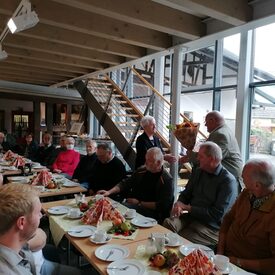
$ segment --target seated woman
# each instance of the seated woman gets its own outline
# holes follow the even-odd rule
[[[67,150],[65,151],[61,151],[58,155],[55,161],[52,166],[53,172],[62,174],[66,177],[70,179],[71,179],[74,172],[78,164],[80,159],[80,155],[79,152],[75,151],[74,148],[75,141],[73,137],[67,137],[66,140],[66,146]]]
[[[232,208],[224,218],[220,230],[217,254],[223,254],[229,257],[231,263],[235,264],[244,269],[259,274],[274,274],[275,270],[275,185],[275,167],[269,162],[263,159],[252,159],[246,163],[243,169],[242,176],[246,188],[241,193]]]

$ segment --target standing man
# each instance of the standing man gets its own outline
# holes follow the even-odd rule
[[[90,193],[95,194],[99,190],[103,189],[108,190],[113,187],[118,183],[124,178],[126,177],[126,170],[124,165],[120,159],[113,155],[111,147],[106,143],[102,143],[97,145],[97,153],[96,151],[97,158],[90,173],[89,181],[90,185]],[[113,197],[115,200],[119,198]]]
[[[136,169],[145,164],[145,157],[146,153],[149,148],[156,147],[160,148],[162,152],[164,155],[164,160],[168,161],[170,163],[176,162],[177,158],[176,157],[171,155],[172,154],[165,154],[159,139],[155,134],[156,130],[156,123],[154,117],[150,116],[146,116],[141,119],[140,124],[144,131],[144,133],[139,136],[136,141],[136,158],[135,169]]]
[[[106,196],[123,192],[126,197],[126,205],[127,207],[136,209],[140,214],[157,219],[160,223],[169,216],[174,200],[174,188],[171,175],[163,168],[163,155],[160,148],[154,147],[147,150],[145,165],[134,172],[132,176],[124,181],[121,182],[108,191],[104,190],[97,192]]]
[[[220,148],[217,144],[208,141],[201,145],[198,153],[199,167],[193,171],[184,191],[182,191],[172,210],[171,217],[164,221],[164,226],[177,233],[194,243],[198,243],[214,247],[217,243],[219,230],[223,217],[233,204],[237,196],[237,185],[235,177],[221,165],[222,156],[222,152]]]
[[[95,141],[89,138],[86,142],[86,149],[87,155],[82,157],[81,158],[79,163],[74,172],[73,176],[73,180],[78,182],[84,187],[87,189],[89,188],[89,184],[88,180],[91,175],[91,171],[96,160],[97,159],[96,152],[97,145]]]
[[[243,164],[241,157],[240,150],[236,139],[229,127],[225,123],[224,117],[222,116],[220,112],[216,111],[212,111],[207,114],[205,120],[205,125],[207,128],[207,130],[210,134],[206,141],[211,141],[217,144],[221,148],[222,152],[222,164],[228,171],[234,175],[238,182],[238,186],[240,191],[242,182],[241,175]],[[195,163],[197,162],[196,158],[198,154],[191,151],[187,151],[187,157],[183,157],[179,162],[190,162]]]

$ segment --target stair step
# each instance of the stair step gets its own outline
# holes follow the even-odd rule
[[[109,116],[116,116],[120,117],[118,116],[129,117],[139,117],[139,115],[135,114],[127,114],[113,113],[108,113]]]

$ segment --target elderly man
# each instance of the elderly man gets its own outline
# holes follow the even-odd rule
[[[145,167],[142,167],[135,171],[133,175],[129,178],[116,185],[116,186],[108,191],[104,190],[97,192],[109,197],[112,194],[123,192],[127,198],[126,203],[127,207],[136,209],[140,214],[152,217],[156,219],[161,223],[164,219],[169,216],[174,200],[174,193],[172,179],[171,175],[163,168],[163,153],[159,148],[153,147],[148,150],[145,157],[146,158]]]
[[[80,155],[79,152],[75,151],[74,148],[75,141],[73,137],[67,137],[66,140],[66,150],[59,153],[55,161],[52,166],[53,172],[60,173],[61,173],[66,177],[70,179],[71,179],[72,176],[78,164],[80,159]]]
[[[89,181],[90,185],[90,193],[93,194],[102,189],[106,189],[107,190],[113,187],[124,178],[126,177],[126,170],[124,165],[120,159],[113,155],[111,147],[106,143],[102,143],[97,146],[97,153],[96,151],[97,158],[90,173]],[[114,199],[120,199],[115,196]]]
[[[164,154],[164,152],[161,144],[160,141],[156,135],[155,137],[156,127],[156,123],[154,118],[150,116],[146,116],[141,119],[140,124],[142,127],[144,131],[144,133],[139,136],[136,141],[136,160],[135,167],[136,169],[145,164],[145,157],[146,153],[149,148],[156,147],[160,148],[164,155],[164,160],[168,161],[170,163],[176,162],[177,158],[176,157],[171,155],[172,154]]]
[[[48,133],[44,133],[42,137],[42,144],[38,149],[36,159],[40,164],[45,166],[49,168],[51,168],[52,165],[55,160],[55,147],[52,143],[52,135]]]
[[[74,172],[73,176],[73,180],[78,182],[84,187],[87,189],[89,188],[89,184],[88,180],[91,175],[91,171],[95,162],[97,158],[96,153],[96,149],[97,145],[95,141],[89,138],[86,142],[86,149],[87,155],[82,157],[81,158],[79,163]]]
[[[205,125],[207,128],[207,130],[210,134],[206,141],[211,141],[219,145],[222,150],[222,165],[231,173],[235,176],[239,184],[240,184],[242,184],[241,175],[243,164],[240,153],[240,150],[236,139],[229,127],[225,123],[224,118],[220,112],[216,111],[212,111],[207,114],[205,120]],[[188,158],[184,158],[180,162],[188,161],[196,163],[196,153],[187,151]],[[242,187],[239,185],[239,191]]]
[[[199,166],[192,174],[184,191],[182,191],[172,210],[172,217],[164,220],[164,226],[193,242],[202,244],[214,247],[218,241],[218,233],[223,217],[233,204],[237,196],[237,185],[235,177],[221,165],[222,153],[220,147],[216,144],[212,142],[205,142],[200,147],[198,154]]]
[[[275,270],[275,184],[275,167],[269,161],[261,159],[252,159],[245,164],[242,174],[245,186],[245,188],[238,198],[229,213],[225,216],[222,224],[220,230],[218,249],[219,254],[227,255],[232,263],[252,272],[264,274],[274,274]]]
[[[31,246],[33,237],[38,233],[37,229],[41,218],[41,204],[37,193],[30,185],[12,183],[0,187],[0,259],[0,274],[25,275],[36,274],[34,258],[27,244],[29,241]],[[81,274],[77,269],[70,267],[61,265],[42,259],[43,263],[40,270],[40,275],[69,274],[75,275],[77,274]]]

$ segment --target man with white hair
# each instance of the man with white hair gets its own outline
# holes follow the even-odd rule
[[[145,165],[134,172],[131,177],[121,182],[108,191],[104,190],[100,190],[98,193],[107,196],[122,192],[126,198],[126,206],[137,210],[140,214],[154,218],[161,222],[167,217],[169,216],[174,200],[174,190],[171,176],[163,167],[163,155],[160,148],[154,147],[147,150]]]
[[[145,157],[146,153],[149,148],[156,147],[160,148],[162,152],[164,155],[164,160],[168,161],[170,163],[176,162],[177,158],[174,156],[170,154],[165,154],[159,139],[155,134],[156,130],[156,123],[154,117],[150,116],[146,116],[141,119],[140,124],[144,131],[144,133],[139,136],[136,141],[136,160],[135,167],[136,169],[145,164]]]
[[[164,220],[164,226],[193,242],[214,247],[218,241],[218,233],[223,217],[233,204],[237,196],[237,185],[235,177],[221,165],[222,153],[220,148],[217,144],[208,141],[201,145],[198,153],[199,167],[193,171],[191,177],[186,186],[185,190],[181,192],[177,202],[174,205],[171,214],[171,218]]]

